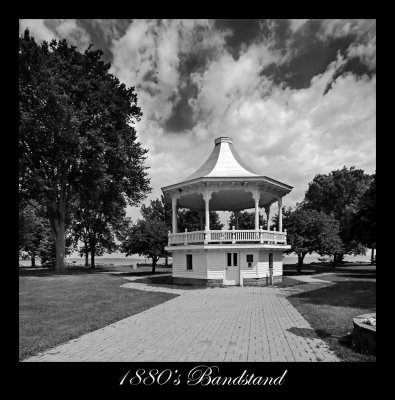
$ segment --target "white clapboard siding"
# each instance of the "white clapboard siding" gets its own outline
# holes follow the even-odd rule
[[[226,253],[223,251],[209,251],[205,254],[207,254],[207,269],[208,269],[207,273],[208,279],[223,279],[224,275],[225,267],[225,262]]]
[[[185,251],[180,252],[173,252],[173,277],[183,277],[198,278],[207,279],[207,270],[206,253],[199,251],[191,251],[189,252]],[[192,254],[192,270],[186,270],[186,254]]]
[[[254,250],[244,250],[240,252],[240,265],[242,273],[243,278],[257,278],[258,253],[258,251]],[[253,260],[252,265],[249,269],[246,259],[246,258],[249,254],[253,254]]]
[[[283,275],[283,255],[281,251],[277,251],[259,250],[258,263],[258,277],[264,277],[269,276],[269,253],[272,252],[273,254],[273,276],[279,276]]]

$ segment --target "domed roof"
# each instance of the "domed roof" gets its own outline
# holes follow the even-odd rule
[[[215,146],[210,155],[203,165],[191,175],[183,181],[188,181],[205,177],[256,177],[260,175],[255,172],[247,165],[243,161],[236,151],[233,145],[233,139],[229,137],[220,137],[214,140]]]
[[[263,207],[271,204],[291,191],[292,186],[257,173],[243,161],[234,148],[231,137],[220,137],[215,139],[215,146],[208,158],[199,169],[182,181],[162,188],[165,198],[169,199],[174,195],[179,197],[178,206],[192,209],[205,210],[205,204],[202,195],[206,190],[211,191],[210,210],[240,210],[255,207],[251,193],[259,191],[259,206]]]

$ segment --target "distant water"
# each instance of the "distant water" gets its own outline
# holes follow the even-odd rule
[[[140,258],[107,258],[95,257],[95,264],[98,265],[110,264],[117,265],[130,265],[140,263],[148,263],[152,262],[148,259]],[[65,261],[67,265],[85,265],[85,258],[77,257],[66,257]],[[30,266],[32,261],[28,260],[19,260],[19,264],[23,266]],[[165,258],[158,260],[158,264],[165,264]],[[39,259],[36,259],[36,265],[40,265]],[[168,262],[171,263],[171,257]]]
[[[152,262],[148,259],[140,258],[131,258],[121,257],[117,258],[105,257],[95,257],[95,265],[105,264],[122,265],[130,265],[140,263],[148,263]],[[350,262],[370,262],[370,252],[369,250],[365,256],[345,256],[343,260]],[[69,265],[85,265],[85,258],[77,257],[66,257],[66,263]],[[284,255],[284,264],[296,264],[298,260],[297,256],[291,255]],[[304,259],[304,263],[307,264],[314,262],[319,262],[318,258],[322,258],[318,255],[306,255]],[[32,261],[28,260],[19,260],[19,264],[23,266],[30,266]],[[165,259],[163,258],[158,261],[158,264],[165,264]],[[36,265],[40,265],[39,259],[36,259]],[[172,258],[170,257],[168,261],[170,263],[172,263]],[[327,259],[329,257],[321,257]]]

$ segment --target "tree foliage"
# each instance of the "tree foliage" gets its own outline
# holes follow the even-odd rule
[[[298,208],[293,211],[289,210],[286,217],[282,223],[287,230],[287,243],[292,246],[290,252],[296,253],[298,257],[298,272],[300,272],[303,264],[303,260],[306,255],[316,252],[321,255],[333,255],[342,251],[342,243],[339,234],[339,223],[335,218],[324,213],[304,208]]]
[[[35,258],[39,256],[40,250],[42,248],[44,240],[49,229],[48,221],[45,217],[45,211],[40,207],[38,203],[33,201],[29,203],[21,203],[19,211],[19,251],[27,253],[31,260],[31,266],[35,268]]]
[[[160,199],[151,200],[149,207],[143,204],[141,208],[141,213],[144,220],[149,220],[158,221],[164,224],[167,231],[171,231],[172,226],[172,207],[170,202],[166,200],[162,194]],[[165,259],[165,265],[168,266],[168,260],[169,254],[163,248],[163,252]],[[163,246],[167,246],[167,242],[163,242]]]
[[[149,182],[144,164],[146,150],[138,143],[133,123],[143,115],[137,104],[137,96],[133,87],[128,88],[109,72],[110,64],[105,64],[101,59],[103,52],[90,47],[83,53],[78,52],[74,46],[69,46],[66,40],[36,43],[27,29],[19,40],[19,185],[21,197],[35,200],[46,208],[56,246],[57,261],[56,266],[59,270],[64,268],[66,218],[70,203],[83,191],[88,198],[95,193],[103,180],[118,193],[122,193],[128,204],[135,205],[141,201],[149,190]]]
[[[100,256],[105,252],[110,253],[117,250],[117,238],[120,234],[126,215],[125,208],[127,203],[122,192],[117,189],[117,183],[107,179],[104,173],[102,178],[98,180],[98,188],[93,192],[80,191],[78,198],[78,206],[73,212],[74,220],[72,224],[72,230],[76,241],[82,243],[79,249],[81,256],[85,254],[86,264],[90,253],[91,259],[91,268],[95,268],[95,256]]]
[[[365,174],[363,170],[343,167],[342,169],[333,171],[328,174],[319,174],[315,176],[312,182],[310,182],[301,206],[307,209],[313,209],[334,217],[339,222],[340,226],[339,235],[343,243],[342,252],[336,255],[338,260],[341,260],[343,254],[359,254],[364,252],[364,248],[354,237],[351,230],[351,223],[353,215],[356,213],[361,196],[369,186],[372,180],[371,175]]]
[[[373,179],[370,185],[362,195],[358,204],[357,210],[351,219],[351,235],[359,242],[372,249],[372,263],[374,256],[374,250],[376,247],[376,174],[374,174]]]
[[[228,221],[228,229],[232,229],[233,225],[236,229],[244,230],[245,229],[255,229],[255,212],[252,212],[244,211],[239,213],[238,222],[238,224],[236,224],[236,217],[234,212],[232,212]],[[259,226],[260,226],[264,227],[261,229],[267,229],[267,223],[265,219],[263,217],[260,213],[259,218]]]
[[[287,228],[286,227],[284,224],[284,222],[292,213],[293,212],[291,207],[288,207],[288,209],[284,206],[283,205],[282,210],[283,230]],[[271,229],[272,231],[275,227],[278,232],[279,230],[279,215],[278,210],[273,216],[271,220]],[[298,207],[298,203],[297,202],[296,207]]]
[[[172,218],[172,207],[170,202],[166,201],[164,196],[162,194],[160,199],[151,200],[150,204],[151,205],[147,206],[143,204],[141,208],[141,213],[144,219],[155,220],[160,221],[166,224],[169,230],[171,230]]]
[[[180,208],[177,213],[178,231],[183,233],[186,229],[189,231],[201,231],[201,221],[198,210],[186,209]],[[215,211],[210,211],[209,218],[210,216],[210,230],[220,230],[224,227],[220,220],[218,213]],[[204,222],[203,224],[203,230],[204,228]]]
[[[152,260],[152,272],[155,273],[156,264],[160,257],[165,257],[164,246],[167,245],[168,237],[168,230],[166,224],[161,221],[153,219],[147,219],[145,220],[139,220],[134,224],[130,224],[126,230],[120,248],[123,253],[128,256],[135,254],[149,258]]]

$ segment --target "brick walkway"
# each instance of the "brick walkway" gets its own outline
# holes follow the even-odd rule
[[[262,287],[227,287],[183,291],[180,296],[147,310],[80,337],[24,361],[214,361],[340,361],[291,304],[278,288]]]

